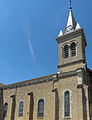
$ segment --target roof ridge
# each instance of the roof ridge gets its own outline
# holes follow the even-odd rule
[[[52,74],[45,76],[40,77],[31,79],[29,80],[25,80],[23,81],[10,84],[1,86],[1,87],[5,87],[13,85],[17,85],[22,83],[26,83],[32,81],[34,81],[47,78],[54,76],[52,75],[56,75],[56,74],[55,72],[54,74]]]

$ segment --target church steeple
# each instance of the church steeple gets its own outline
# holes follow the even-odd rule
[[[71,70],[76,69],[85,65],[83,64],[86,64],[86,60],[85,53],[86,42],[85,35],[83,30],[75,19],[73,15],[72,7],[70,7],[69,11],[69,15],[66,24],[64,32],[60,31],[60,32],[56,40],[57,40],[58,44],[58,71],[61,71],[62,69],[62,72]]]
[[[70,7],[69,12],[68,18],[67,21],[64,32],[65,33],[61,32],[61,29],[59,35],[57,36],[60,36],[67,33],[74,31],[81,28],[79,24],[75,19],[73,15],[72,7]]]
[[[70,7],[69,15],[68,18],[67,23],[65,29],[64,34],[72,31],[76,30],[76,28],[78,24],[75,19],[73,15],[72,7]]]

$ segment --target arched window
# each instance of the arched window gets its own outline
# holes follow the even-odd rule
[[[76,43],[74,42],[72,43],[71,44],[71,56],[76,56]]]
[[[19,108],[18,115],[19,117],[23,117],[24,104],[23,100],[22,102],[21,100],[19,103]]]
[[[8,105],[8,103],[6,102],[3,107],[3,118],[7,115]]]
[[[65,45],[64,48],[63,53],[64,51],[64,58],[68,58],[69,56],[69,49],[68,45]]]
[[[70,115],[70,92],[68,91],[67,90],[64,94],[64,115],[65,117],[69,117]]]
[[[44,100],[42,99],[41,98],[38,102],[38,117],[43,117],[44,115]]]

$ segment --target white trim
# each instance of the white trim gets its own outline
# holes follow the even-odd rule
[[[71,43],[75,42],[77,45],[77,41],[76,40],[72,40],[70,43],[71,46]]]
[[[72,118],[72,98],[71,100],[72,95],[72,91],[69,89],[65,89],[63,92],[63,118]],[[67,92],[68,91],[70,95],[70,116],[68,117],[66,117],[64,111],[65,111],[64,108],[65,110],[64,106],[64,102],[65,104],[64,99],[65,92]]]
[[[65,45],[71,46],[70,45],[70,44],[71,43],[67,42],[63,44],[62,47],[63,49]]]

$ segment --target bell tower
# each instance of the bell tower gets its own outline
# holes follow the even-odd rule
[[[84,32],[83,30],[75,19],[73,15],[72,7],[70,7],[69,12],[69,14],[66,26],[64,32],[60,31],[60,32],[56,40],[57,40],[58,46],[58,71],[61,72],[73,71],[74,70],[82,67],[86,65],[86,61],[85,50],[86,45],[87,45]]]

